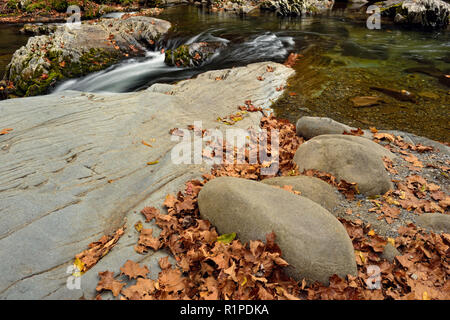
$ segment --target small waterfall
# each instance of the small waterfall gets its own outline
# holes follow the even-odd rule
[[[147,52],[144,57],[128,59],[106,69],[81,78],[68,80],[59,84],[52,92],[56,93],[66,90],[73,90],[89,92],[128,92],[143,89],[157,82],[171,82],[189,78],[199,73],[210,70],[242,65],[259,61],[268,60],[282,61],[294,46],[294,41],[292,37],[279,36],[271,32],[252,36],[240,43],[233,43],[229,40],[212,34],[221,31],[216,29],[211,29],[189,38],[178,37],[164,40],[157,45],[157,51]],[[222,42],[228,45],[224,48],[219,50],[199,67],[195,68],[180,68],[167,66],[164,62],[165,54],[160,52],[161,48],[172,49],[184,44],[191,44],[195,42]]]

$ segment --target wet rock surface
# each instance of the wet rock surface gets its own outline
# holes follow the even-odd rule
[[[187,44],[183,45],[175,49],[166,50],[165,55],[165,63],[170,66],[185,67],[193,67],[198,66],[202,64],[213,56],[217,51],[226,46],[226,43],[222,42],[195,42],[197,43]]]

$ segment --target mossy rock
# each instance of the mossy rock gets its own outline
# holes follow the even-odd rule
[[[168,65],[173,66],[186,67],[190,65],[190,61],[192,58],[189,52],[189,46],[185,45],[181,45],[181,46],[175,49],[171,50],[170,49],[166,51],[165,58],[165,63]]]
[[[18,96],[33,96],[48,93],[49,89],[54,86],[57,82],[65,79],[81,77],[87,74],[100,71],[118,62],[122,57],[121,53],[108,51],[101,49],[91,49],[80,57],[79,61],[72,61],[67,57],[63,57],[61,51],[51,50],[46,53],[45,57],[50,63],[49,69],[40,68],[36,70],[32,76],[28,77],[21,76],[15,85],[16,87],[14,94]],[[28,63],[32,57],[29,57],[24,64]],[[17,75],[12,75],[12,79],[17,78]]]

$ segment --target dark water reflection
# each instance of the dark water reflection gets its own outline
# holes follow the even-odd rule
[[[20,26],[16,25],[4,25],[0,24],[0,80],[3,78],[6,66],[10,62],[12,55],[17,49],[26,44],[28,37],[19,33]]]

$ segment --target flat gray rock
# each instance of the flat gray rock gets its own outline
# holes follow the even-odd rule
[[[368,195],[372,195],[383,194],[393,187],[390,177],[383,164],[382,157],[387,157],[393,160],[397,158],[392,153],[373,141],[361,137],[348,135],[331,134],[317,136],[301,145],[296,152],[294,159],[299,168],[300,172],[309,169],[314,169],[332,174],[339,180],[343,179],[349,182],[356,182],[361,193]]]
[[[236,232],[239,239],[244,242],[252,240],[264,240],[266,235],[273,231],[276,235],[276,241],[282,251],[282,256],[290,265],[287,269],[288,274],[298,280],[304,279],[318,281],[327,284],[331,275],[335,274],[344,277],[348,274],[356,275],[356,265],[352,243],[343,225],[328,211],[316,203],[304,197],[254,181],[230,177],[220,177],[209,181],[200,191],[198,199],[200,214],[213,223],[221,234]]]
[[[339,198],[335,189],[327,183],[318,178],[314,177],[305,176],[299,175],[301,176],[283,177],[276,177],[262,180],[261,182],[266,184],[273,185],[281,187],[288,185],[292,186],[294,191],[299,191],[303,197],[305,197],[317,203],[323,207],[331,212],[338,206],[339,202]]]
[[[129,259],[137,261],[144,260],[150,267],[150,272],[158,273],[157,261],[165,252],[142,256],[133,251],[139,235],[132,226],[144,218],[138,212],[146,205],[161,206],[167,193],[177,193],[189,179],[197,178],[210,170],[206,164],[174,164],[171,159],[171,149],[180,142],[171,140],[170,129],[185,128],[201,120],[203,128],[231,128],[215,119],[236,113],[245,100],[252,100],[253,105],[267,108],[281,93],[275,89],[285,84],[293,70],[277,63],[266,62],[253,64],[244,67],[206,72],[195,79],[179,82],[175,85],[155,85],[142,92],[114,94],[95,94],[67,91],[52,95],[7,100],[0,102],[0,128],[14,128],[9,134],[0,136],[0,271],[0,299],[64,299],[93,298],[98,280],[97,272],[107,270],[117,271]],[[90,243],[125,224],[128,229],[114,248],[96,265],[81,277],[81,290],[70,290],[65,286],[69,275],[66,270],[72,263],[75,255],[86,249]],[[247,115],[232,128],[258,127],[262,114],[257,112]],[[271,65],[275,72],[266,72],[267,65]],[[264,76],[264,81],[257,80],[257,76]],[[150,166],[146,163],[155,161],[159,162]],[[152,147],[144,145],[142,141],[149,143]],[[153,226],[145,223],[146,229]],[[218,76],[224,80],[215,81]]]

